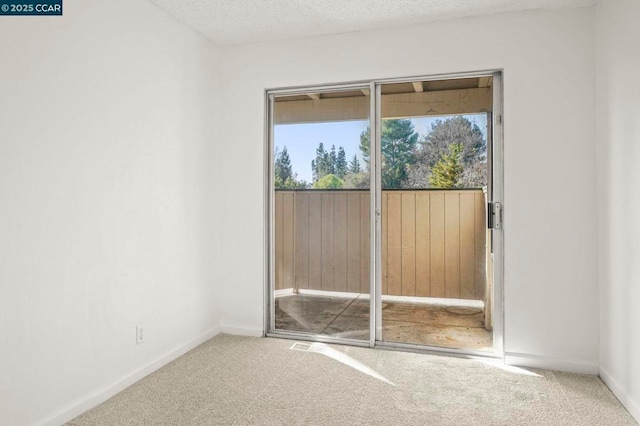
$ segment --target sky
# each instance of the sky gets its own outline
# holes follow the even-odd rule
[[[312,183],[311,161],[315,159],[315,151],[321,141],[324,145],[325,150],[329,151],[334,144],[337,152],[339,146],[344,147],[348,161],[353,158],[354,154],[358,156],[361,166],[365,167],[359,147],[361,133],[366,130],[369,124],[368,120],[361,121],[343,121],[320,123],[290,124],[274,125],[274,145],[279,152],[286,146],[291,161],[293,172],[297,174],[297,179]],[[429,133],[433,122],[447,118],[440,116],[411,118],[416,132],[422,136]],[[476,123],[486,137],[486,114],[476,114],[472,115],[465,115],[472,123]]]

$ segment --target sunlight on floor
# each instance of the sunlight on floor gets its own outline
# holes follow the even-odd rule
[[[346,354],[335,349],[325,344],[316,342],[312,343],[305,343],[295,342],[289,349],[317,353],[324,355],[341,363],[357,370],[376,379],[396,387],[395,384],[372,369]]]
[[[523,368],[508,365],[504,364],[503,360],[495,359],[497,360],[484,359],[480,359],[474,358],[474,360],[486,365],[488,365],[502,370],[507,372],[524,375],[532,376],[537,377],[542,377],[538,374]]]
[[[312,352],[324,355],[343,364],[355,369],[363,373],[393,386],[398,386],[374,370],[358,361],[346,354],[334,348],[327,344],[316,342],[312,343],[296,342],[289,349],[294,350],[308,352]],[[503,360],[497,359],[487,359],[472,357],[471,360],[511,373],[536,377],[541,377],[540,375],[524,368],[504,364]]]

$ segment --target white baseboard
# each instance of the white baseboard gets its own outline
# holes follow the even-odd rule
[[[616,397],[635,419],[640,424],[640,401],[635,401],[628,395],[627,390],[622,387],[606,370],[600,367],[599,374],[601,379]]]
[[[67,422],[78,416],[88,410],[102,403],[141,379],[181,356],[220,333],[220,328],[216,327],[199,336],[188,343],[175,349],[151,362],[140,369],[117,380],[111,384],[94,392],[86,398],[73,403],[38,423],[44,426],[58,426]]]
[[[484,302],[481,300],[474,300],[450,298],[421,297],[411,296],[382,295],[382,302],[408,303],[429,305],[434,306],[459,307],[464,307],[484,309]],[[360,298],[365,300],[369,300],[369,295],[365,293],[356,293],[332,291],[305,289],[300,289],[298,294],[307,295],[329,297],[344,298],[351,299]],[[274,292],[275,297],[282,297],[295,295],[293,288],[279,289]]]
[[[339,298],[354,299],[364,295],[361,293],[344,292],[334,291],[314,290],[310,289],[299,289],[296,294],[293,288],[287,288],[285,289],[275,290],[274,295],[275,297],[292,296],[298,294],[307,295]]]
[[[462,307],[484,309],[484,302],[480,300],[459,299],[453,298],[444,298],[426,297],[404,296],[382,295],[382,302],[388,302],[407,303],[428,305],[432,306],[453,307]],[[366,299],[368,299],[369,295],[366,295]]]
[[[553,370],[573,373],[597,375],[599,372],[599,366],[594,363],[579,362],[571,360],[542,356],[518,353],[505,352],[504,357],[505,364],[514,366]]]
[[[221,321],[220,330],[221,333],[229,334],[233,335],[255,337],[263,337],[264,333],[262,328],[257,328],[239,325],[231,324]]]

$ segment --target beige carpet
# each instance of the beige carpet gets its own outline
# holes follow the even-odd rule
[[[219,335],[69,423],[75,425],[287,425],[295,424],[330,425],[630,425],[637,424],[597,377],[538,370],[506,369],[475,360],[320,344],[297,344],[298,350],[290,349],[295,342],[289,340],[254,338]]]

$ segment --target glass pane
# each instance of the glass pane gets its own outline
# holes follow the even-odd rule
[[[274,329],[303,333],[353,339],[369,340],[369,318],[370,208],[368,150],[369,132],[369,89],[350,90],[275,97],[273,110],[274,190],[275,319]]]
[[[382,86],[381,135],[382,166],[381,171],[382,190],[381,209],[382,231],[381,242],[382,286],[382,339],[388,341],[473,350],[492,350],[490,310],[485,310],[485,302],[491,291],[486,272],[487,253],[485,217],[487,174],[487,118],[491,110],[491,77],[389,84]]]

